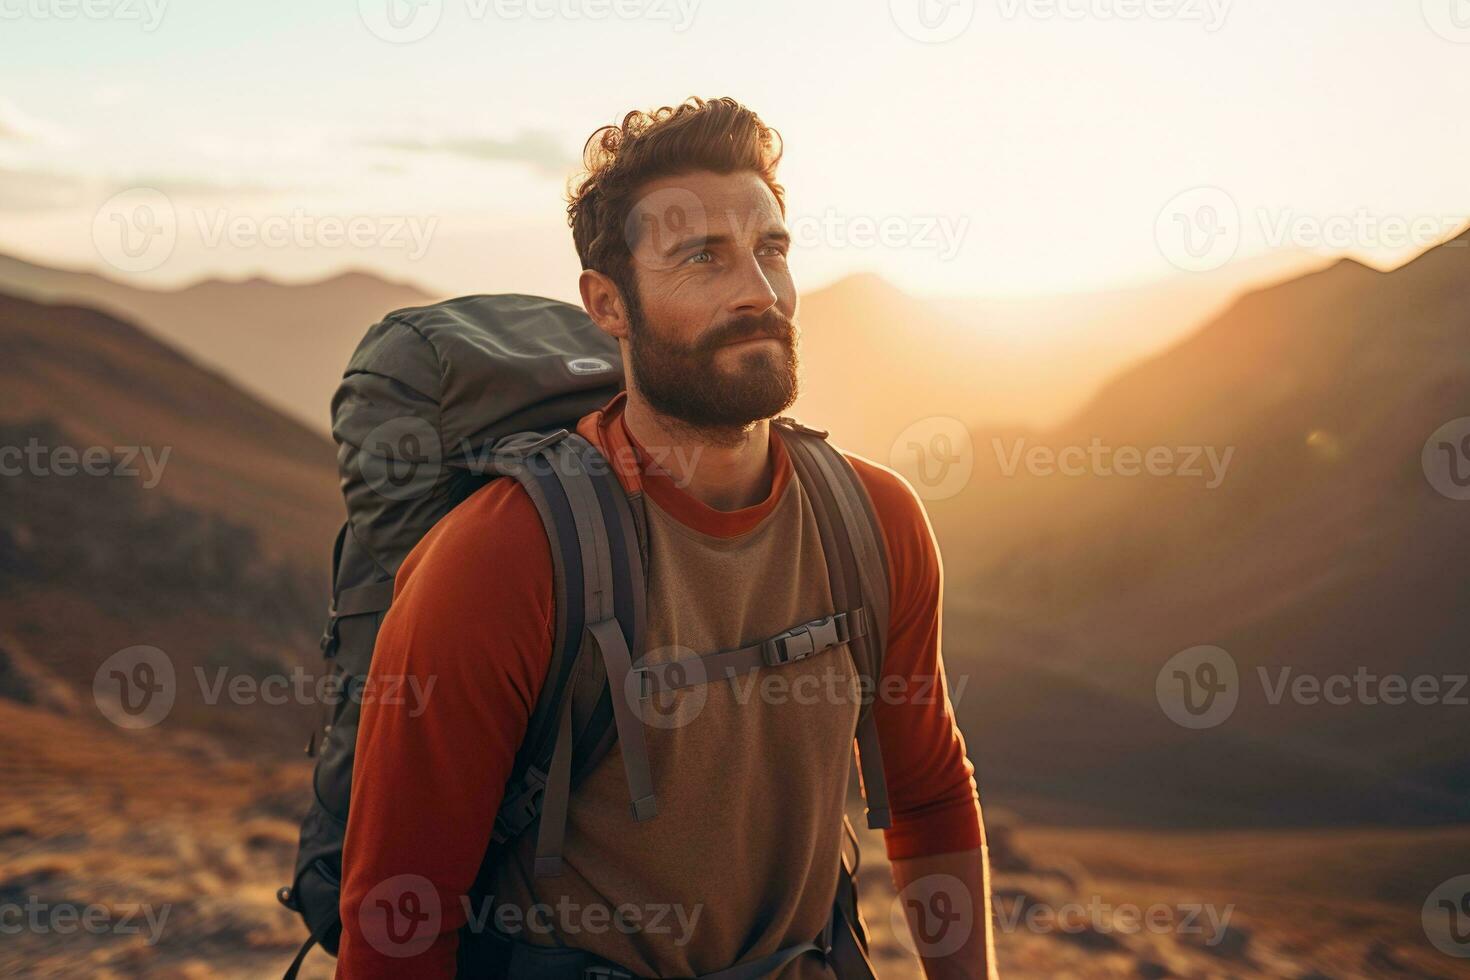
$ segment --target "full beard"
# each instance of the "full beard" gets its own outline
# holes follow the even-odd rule
[[[754,422],[774,417],[794,404],[798,391],[797,331],[792,321],[776,311],[732,320],[690,346],[671,341],[649,326],[636,299],[630,305],[629,355],[632,378],[642,396],[658,414],[701,432],[707,441],[723,442],[736,439]],[[780,346],[760,345],[735,354],[733,367],[716,363],[726,344],[751,337],[774,337]]]

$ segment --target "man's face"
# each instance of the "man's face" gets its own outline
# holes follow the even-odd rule
[[[626,228],[631,246],[633,287],[628,300],[631,382],[657,412],[702,429],[736,429],[780,413],[794,402],[797,391],[796,291],[786,262],[790,239],[774,196],[755,172],[723,175],[704,171],[652,181],[643,188]]]

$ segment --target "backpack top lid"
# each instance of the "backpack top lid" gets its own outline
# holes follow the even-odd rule
[[[339,446],[338,465],[353,538],[385,575],[392,576],[420,538],[484,479],[496,441],[514,433],[572,428],[581,417],[606,403],[623,387],[624,375],[617,341],[600,331],[580,307],[541,297],[509,294],[468,296],[426,306],[397,310],[369,329],[351,359],[332,401],[333,436]],[[338,582],[339,589],[365,583]]]

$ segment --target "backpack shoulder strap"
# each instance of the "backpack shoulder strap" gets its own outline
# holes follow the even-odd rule
[[[541,515],[551,545],[555,582],[556,623],[551,662],[494,829],[493,838],[498,845],[513,839],[538,820],[536,874],[558,874],[575,756],[607,751],[614,729],[621,746],[635,821],[651,819],[656,810],[644,733],[627,698],[610,696],[627,688],[634,651],[641,649],[645,618],[644,553],[641,529],[629,500],[604,457],[582,437],[563,429],[545,436],[512,436],[496,446],[491,469],[519,480]],[[590,710],[576,692],[600,689],[602,695]],[[591,767],[585,755],[578,767],[578,775]]]
[[[795,470],[812,503],[828,565],[833,601],[838,609],[864,608],[869,628],[849,644],[865,692],[873,692],[882,675],[889,620],[889,569],[885,545],[874,506],[861,480],[846,457],[828,441],[826,432],[812,429],[784,416],[775,420],[776,430],[788,449]],[[857,727],[856,743],[869,826],[877,829],[892,824],[881,753],[870,703],[863,706]]]

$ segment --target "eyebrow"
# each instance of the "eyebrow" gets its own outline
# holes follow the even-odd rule
[[[733,240],[731,236],[723,234],[701,235],[679,240],[661,254],[665,257],[670,257],[681,252],[696,248],[704,248],[715,246],[729,245]],[[771,228],[762,233],[759,239],[763,242],[778,242],[786,244],[791,243],[791,234],[783,228]]]

